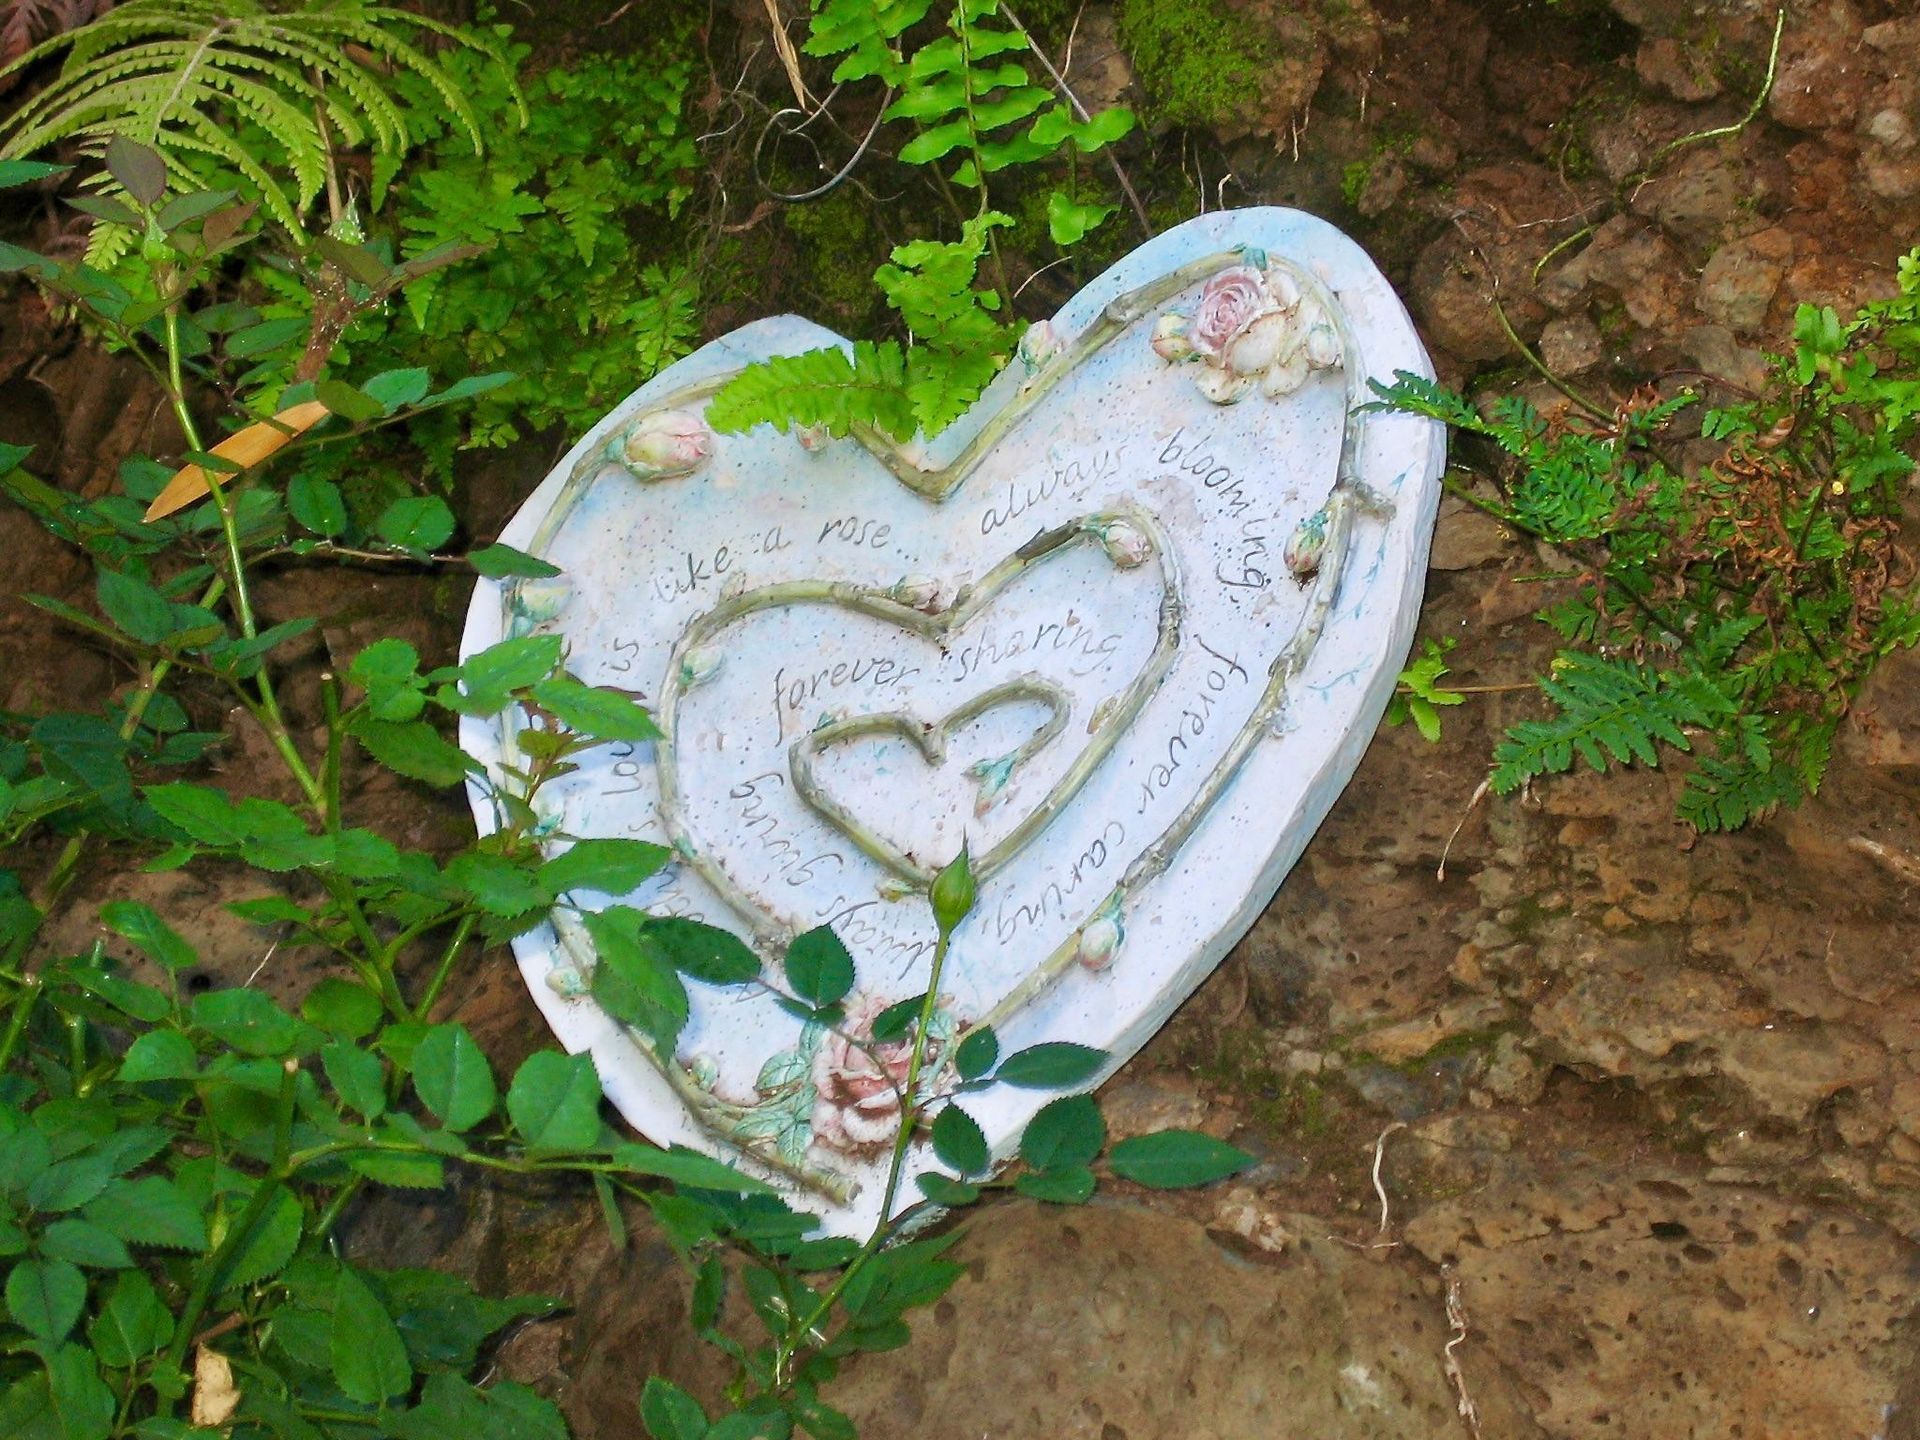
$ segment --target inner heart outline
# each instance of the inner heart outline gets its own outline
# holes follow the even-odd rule
[[[957,594],[945,608],[931,612],[912,607],[885,590],[838,581],[796,580],[765,586],[722,602],[689,623],[672,650],[655,717],[663,737],[655,742],[655,768],[660,790],[658,811],[669,840],[683,859],[775,952],[800,927],[770,912],[690,833],[679,773],[677,742],[679,707],[687,688],[698,683],[707,668],[696,660],[729,626],[752,614],[802,604],[827,604],[881,619],[937,644],[966,626],[1033,567],[1076,546],[1099,546],[1118,568],[1130,568],[1149,558],[1128,553],[1116,560],[1109,539],[1124,525],[1145,537],[1162,579],[1155,643],[1144,665],[1116,698],[1080,755],[1024,821],[982,858],[974,873],[982,880],[1032,842],[1081,789],[1157,689],[1178,653],[1184,610],[1177,556],[1159,522],[1138,507],[1127,506],[1081,516],[1034,536]],[[910,860],[825,797],[812,780],[805,736],[788,750],[797,786],[804,771],[813,792],[802,796],[862,850],[916,889],[930,886],[937,868]],[[856,716],[848,725],[888,718]]]
[[[1071,713],[1071,699],[1060,685],[1031,672],[987,689],[930,723],[904,712],[886,712],[833,721],[817,727],[790,746],[790,766],[796,793],[867,855],[916,888],[931,886],[939,867],[916,860],[859,818],[820,785],[813,762],[829,746],[874,734],[894,734],[913,746],[930,767],[943,764],[951,735],[997,707],[1035,699],[1047,708],[1047,718],[1024,742],[996,761],[972,767],[982,789],[982,809],[1021,766],[1041,752],[1064,731]],[[1030,842],[1050,820],[1058,784],[1040,805],[1031,808],[1009,834],[970,862],[977,882],[985,882]]]
[[[1313,526],[1316,563],[1301,577],[1312,593],[1301,626],[1269,666],[1267,683],[1252,713],[1206,781],[1169,825],[1138,856],[1077,931],[1039,961],[975,1027],[996,1027],[1045,993],[1074,965],[1087,932],[1100,925],[1116,927],[1127,898],[1165,870],[1266,735],[1279,732],[1289,681],[1306,665],[1325,629],[1349,555],[1357,518],[1390,519],[1393,503],[1371,491],[1360,475],[1363,436],[1369,422],[1368,368],[1346,309],[1316,274],[1288,258],[1244,242],[1182,264],[1106,303],[1097,317],[1007,396],[947,463],[930,467],[917,452],[868,426],[851,426],[851,437],[887,468],[905,488],[937,504],[960,489],[1004,434],[1080,363],[1098,352],[1163,303],[1228,266],[1257,258],[1289,275],[1302,292],[1316,300],[1337,331],[1347,396],[1334,484],[1323,506],[1301,526]],[[721,1100],[672,1054],[662,1054],[648,1037],[628,1028],[629,1038],[699,1125],[769,1171],[838,1205],[850,1203],[859,1186],[834,1170],[788,1161],[739,1135],[741,1108]],[[741,372],[743,364],[659,393],[612,430],[611,443],[587,447],[531,534],[525,550],[542,556],[599,476],[619,463],[615,450],[626,430],[663,411],[702,404]],[[598,958],[579,918],[555,910],[552,924],[562,955],[584,975]],[[526,634],[537,621],[518,584],[502,586],[502,635]],[[727,885],[717,893],[753,929],[755,942],[772,958],[791,933],[767,935],[755,909]],[[500,721],[501,754],[511,754],[525,713],[509,706]],[[942,1083],[953,1063],[950,1055],[941,1059],[932,1083]]]

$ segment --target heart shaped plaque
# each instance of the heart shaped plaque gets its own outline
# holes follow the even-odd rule
[[[758,322],[704,348],[644,385],[573,448],[501,537],[560,566],[560,580],[479,582],[463,642],[468,654],[516,634],[560,633],[581,679],[634,692],[653,709],[663,740],[599,748],[541,796],[556,835],[645,838],[672,847],[676,862],[621,903],[732,928],[776,967],[793,935],[830,924],[856,959],[856,984],[835,1027],[804,1024],[765,985],[692,985],[691,1016],[672,1055],[605,1015],[588,994],[594,950],[583,926],[562,916],[514,942],[523,973],[561,1041],[592,1052],[608,1096],[651,1140],[701,1147],[768,1178],[837,1234],[865,1233],[878,1218],[898,1109],[887,1046],[860,1043],[880,1010],[924,992],[935,940],[926,887],[966,842],[979,890],[939,986],[936,1041],[991,1024],[1005,1053],[1052,1039],[1099,1046],[1118,1064],[1141,1046],[1258,916],[1353,770],[1390,696],[1416,621],[1444,451],[1441,428],[1418,417],[1366,410],[1369,379],[1432,372],[1403,307],[1364,253],[1322,220],[1283,209],[1208,214],[1157,237],[1116,265],[1041,326],[968,415],[930,444],[899,447],[874,434],[711,433],[705,401],[747,363],[844,341],[793,316]],[[966,1098],[1000,1158],[1048,1093],[999,1085]],[[517,718],[467,721],[462,741],[499,782]],[[475,816],[490,827],[493,804],[476,788]],[[916,1148],[907,1173],[938,1168]]]

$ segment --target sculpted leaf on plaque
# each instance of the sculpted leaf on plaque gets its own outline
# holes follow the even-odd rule
[[[573,448],[501,538],[562,568],[559,579],[479,583],[464,641],[468,654],[513,634],[559,633],[581,678],[634,692],[653,709],[662,738],[601,748],[544,795],[554,836],[642,838],[672,847],[676,861],[629,896],[581,896],[731,928],[761,955],[770,979],[794,936],[828,924],[853,957],[854,982],[837,1025],[809,1024],[761,983],[689,983],[689,1017],[672,1048],[609,1018],[592,999],[593,927],[565,911],[514,943],[530,987],[563,1043],[592,1052],[609,1096],[650,1139],[705,1148],[766,1176],[840,1235],[871,1229],[897,1124],[907,1044],[872,1028],[891,1006],[924,993],[935,937],[925,894],[935,872],[968,843],[979,899],[952,941],[922,1085],[950,1089],[957,1042],[990,1024],[1007,1052],[1055,1039],[1099,1047],[1124,1062],[1228,951],[1266,904],[1360,758],[1412,640],[1443,459],[1443,435],[1430,421],[1369,409],[1369,380],[1431,370],[1401,304],[1362,252],[1329,225],[1296,211],[1256,209],[1207,215],[1149,241],[1039,326],[970,414],[931,443],[901,448],[874,436],[711,432],[702,407],[724,379],[755,360],[843,341],[793,316],[747,326],[661,373]],[[967,1100],[999,1159],[1049,1093],[1001,1085]],[[520,715],[468,722],[462,740],[498,783]],[[477,787],[474,813],[490,826],[492,805]],[[909,1173],[939,1167],[916,1146]]]

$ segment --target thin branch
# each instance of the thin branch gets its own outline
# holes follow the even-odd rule
[[[1078,98],[1061,72],[1054,65],[1027,28],[1010,7],[1003,3],[998,11],[1024,37],[1031,52],[1053,80],[1060,92],[1084,124],[1091,120],[1091,114]],[[1154,232],[1150,218],[1127,174],[1109,145],[1102,147],[1102,151],[1145,236],[1150,238]]]

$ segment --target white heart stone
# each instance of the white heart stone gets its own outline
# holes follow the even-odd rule
[[[786,939],[830,923],[855,956],[858,978],[838,1034],[803,1028],[764,986],[692,986],[693,1011],[675,1056],[657,1056],[584,993],[593,957],[578,924],[541,927],[514,942],[531,990],[563,1044],[592,1052],[608,1096],[653,1141],[701,1147],[767,1177],[837,1234],[862,1234],[878,1220],[895,1108],[890,1048],[852,1045],[880,1008],[923,992],[935,939],[925,884],[967,841],[980,887],[939,987],[947,1050],[967,1027],[992,1023],[1004,1054],[1050,1039],[1100,1046],[1116,1066],[1137,1050],[1252,924],[1352,772],[1390,696],[1415,626],[1444,453],[1440,427],[1399,413],[1361,413],[1370,379],[1432,372],[1402,306],[1363,252],[1327,224],[1296,211],[1255,209],[1202,216],[1143,245],[1079,294],[963,420],[923,450],[773,431],[705,437],[687,429],[716,384],[751,361],[844,341],[793,316],[756,323],[704,348],[642,387],[573,448],[501,537],[562,567],[566,579],[526,596],[480,581],[463,643],[467,653],[531,629],[562,633],[581,678],[636,692],[656,710],[666,741],[605,747],[543,794],[557,832],[670,843],[683,858],[623,903],[731,927],[762,951],[773,983]],[[1001,1159],[1049,1094],[1002,1085],[963,1097]],[[672,434],[690,469],[621,468],[635,429]],[[461,739],[497,775],[507,720],[467,722]],[[919,1199],[910,1175],[939,1167],[916,1146],[896,1212]],[[492,804],[476,789],[475,816],[490,827]]]

